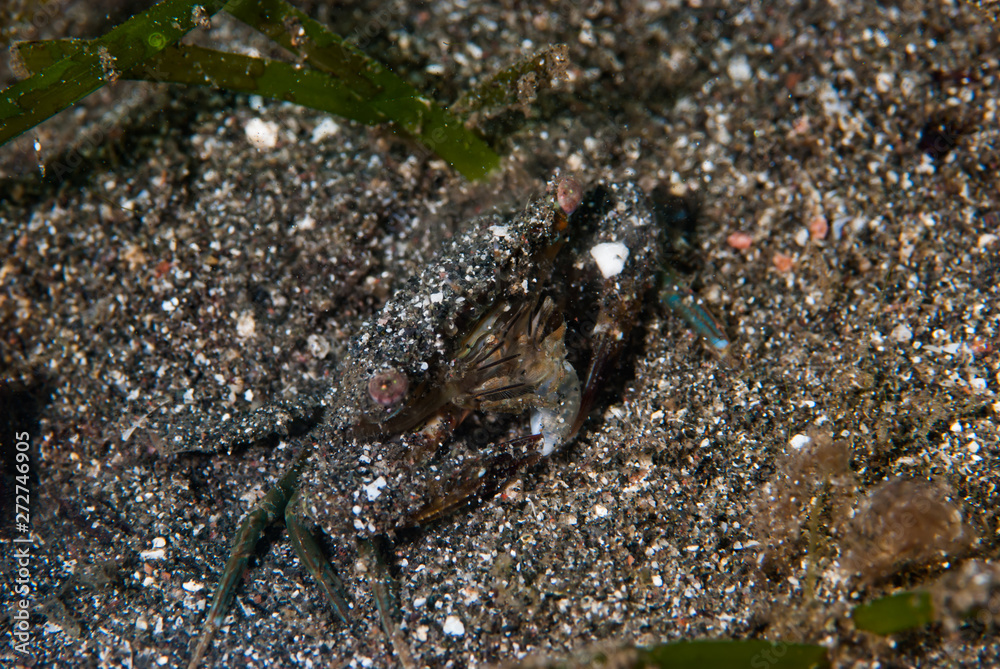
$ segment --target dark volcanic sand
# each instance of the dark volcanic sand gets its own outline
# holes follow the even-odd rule
[[[854,632],[846,613],[855,602],[980,568],[996,594],[998,445],[1000,222],[997,32],[974,7],[952,3],[805,3],[736,5],[650,1],[626,6],[553,4],[532,11],[498,4],[362,5],[337,13],[304,7],[446,102],[519,57],[559,41],[569,46],[570,70],[556,88],[541,94],[528,119],[513,112],[501,171],[475,185],[386,128],[369,129],[294,106],[208,92],[118,83],[37,129],[48,177],[40,179],[30,136],[0,151],[0,334],[4,462],[13,462],[13,431],[28,430],[33,450],[30,650],[38,666],[176,666],[185,663],[240,519],[278,476],[307,436],[248,446],[234,454],[170,454],[175,437],[211,429],[230,417],[276,399],[294,403],[325,386],[358,326],[466,220],[477,213],[520,206],[559,168],[590,184],[633,179],[649,192],[659,186],[701,205],[694,247],[679,254],[679,271],[734,339],[729,360],[717,359],[666,306],[650,304],[620,377],[573,445],[519,476],[502,497],[410,536],[396,548],[406,640],[420,666],[480,666],[540,655],[563,656],[589,648],[706,637],[750,637],[823,643],[838,666],[989,666],[999,662],[996,595],[990,616],[881,639]],[[393,666],[351,541],[329,542],[359,610],[359,638],[341,629],[277,527],[268,534],[208,659],[219,666]],[[929,537],[899,566],[892,541],[881,564],[856,536],[865,495],[897,476],[929,482],[904,534]],[[4,513],[0,633],[10,639],[15,564],[8,558],[16,528]],[[801,464],[815,445],[830,445],[849,460],[849,474]],[[33,36],[90,36],[108,27],[93,19],[82,34],[59,23],[81,9],[74,4]],[[220,45],[267,43],[221,17],[212,32]],[[806,503],[776,475],[799,466]],[[258,148],[247,133],[262,123],[275,145]],[[768,480],[787,503],[757,503]],[[11,467],[3,478],[5,506],[13,502]],[[26,662],[4,645],[4,666]]]

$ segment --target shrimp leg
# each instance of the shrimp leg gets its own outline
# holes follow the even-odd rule
[[[215,592],[206,623],[187,669],[197,669],[222,623],[235,595],[236,587],[265,528],[282,516],[289,501],[293,495],[308,452],[304,452],[297,457],[291,468],[251,511],[243,521],[234,538],[232,551],[224,569],[220,583]]]

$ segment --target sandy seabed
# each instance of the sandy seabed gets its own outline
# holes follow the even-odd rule
[[[182,666],[199,631],[239,520],[282,473],[310,433],[247,446],[229,454],[173,454],[173,446],[265,403],[302,401],[332,382],[354,332],[457,230],[479,213],[518,209],[559,170],[590,186],[628,180],[697,205],[697,228],[675,255],[678,274],[716,315],[733,343],[720,359],[668,308],[651,299],[617,378],[573,445],[520,474],[504,493],[476,508],[403,537],[396,547],[403,636],[419,667],[474,667],[691,638],[755,638],[824,644],[839,667],[974,667],[1000,664],[997,543],[1000,226],[999,38],[985,11],[961,3],[680,3],[510,3],[356,4],[333,17],[329,8],[301,5],[445,102],[526,54],[560,42],[569,46],[568,72],[530,106],[483,121],[504,129],[502,169],[475,185],[388,128],[366,128],[303,108],[241,96],[119,82],[36,130],[47,177],[39,177],[32,136],[0,149],[0,354],[5,506],[14,499],[16,436],[26,431],[31,450],[30,657],[0,650],[6,666]],[[328,537],[327,545],[358,609],[358,635],[338,624],[278,527],[267,533],[207,662],[219,666],[395,666],[350,538]],[[986,613],[965,621],[943,610],[940,623],[887,639],[857,632],[848,616],[851,606],[897,590],[930,586],[942,601],[981,597]],[[0,633],[16,632],[17,522],[4,513]],[[267,48],[263,39],[220,17],[211,32],[220,44]],[[80,36],[58,18],[28,37]],[[88,36],[108,28],[92,18]],[[65,20],[85,11],[71,2]]]

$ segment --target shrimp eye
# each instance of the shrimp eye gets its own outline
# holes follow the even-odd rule
[[[368,391],[372,400],[387,408],[393,407],[400,403],[406,395],[409,383],[406,375],[398,370],[394,369],[386,369],[374,374],[368,382]]]
[[[583,197],[583,188],[579,181],[572,177],[564,177],[557,183],[557,203],[566,215],[570,215],[578,208],[582,201]]]

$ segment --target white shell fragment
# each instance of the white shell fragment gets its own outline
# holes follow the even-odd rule
[[[465,628],[463,623],[457,616],[451,615],[446,618],[443,627],[443,631],[446,635],[459,637],[465,635]]]
[[[324,118],[314,129],[311,136],[311,142],[315,144],[321,142],[329,137],[337,135],[340,131],[340,127],[332,118]]]
[[[255,319],[254,314],[250,311],[244,311],[238,316],[236,326],[237,336],[241,339],[247,339],[255,336]]]
[[[896,326],[890,334],[890,337],[894,340],[900,343],[905,343],[909,341],[913,338],[913,332],[906,324],[901,324]]]
[[[183,583],[182,586],[183,590],[192,593],[196,593],[200,591],[204,588],[204,584],[193,580],[190,580]]]
[[[790,439],[789,444],[793,449],[800,450],[809,444],[812,440],[809,436],[802,434],[796,434]]]
[[[276,123],[263,120],[259,118],[253,118],[248,121],[245,127],[245,131],[247,138],[251,144],[260,150],[272,149],[276,146],[279,127]]]
[[[738,55],[731,58],[727,66],[727,73],[734,83],[741,84],[748,81],[753,78],[753,71],[747,58],[742,55]]]
[[[381,495],[381,490],[388,484],[384,477],[380,476],[369,484],[363,486],[366,496],[369,501],[373,501]]]
[[[615,276],[621,272],[629,255],[629,250],[625,245],[620,242],[608,242],[598,244],[590,249],[590,254],[594,259],[604,278],[610,278]]]

